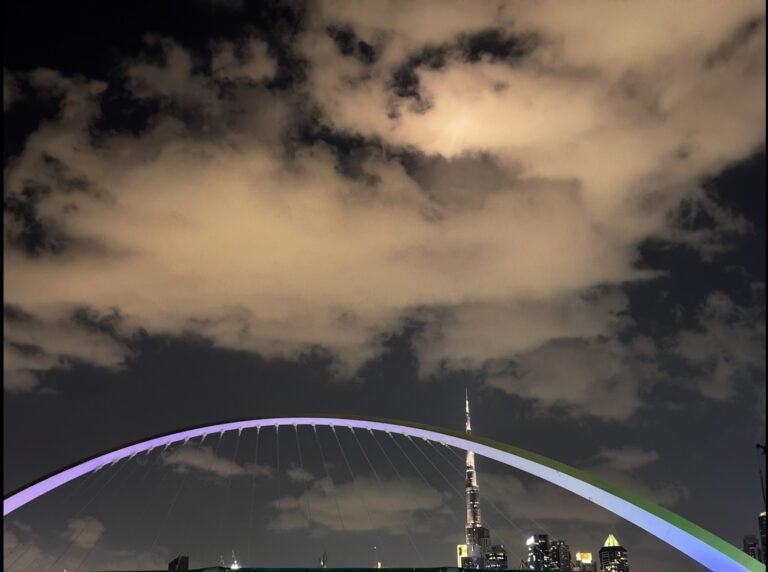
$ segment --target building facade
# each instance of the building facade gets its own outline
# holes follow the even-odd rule
[[[572,565],[572,572],[596,572],[594,560],[591,552],[577,552]]]
[[[526,564],[529,570],[550,572],[551,571],[558,570],[553,563],[551,556],[549,538],[547,534],[540,534],[529,537],[526,542],[527,552]]]
[[[614,535],[610,534],[605,541],[604,546],[600,549],[599,554],[600,568],[601,572],[629,572],[629,568],[627,550],[622,547]]]
[[[571,562],[571,554],[570,549],[565,540],[554,540],[550,543],[549,550],[549,557],[552,565],[552,569],[561,572],[571,572],[572,563]]]
[[[506,570],[508,567],[508,557],[506,551],[502,545],[497,545],[491,547],[485,554],[485,565],[486,569],[499,570]]]
[[[743,538],[743,551],[750,556],[758,560],[761,560],[760,550],[757,537],[753,535],[745,535]]]

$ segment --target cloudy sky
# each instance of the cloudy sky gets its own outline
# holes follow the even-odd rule
[[[765,432],[765,5],[749,0],[691,3],[372,1],[196,1],[186,2],[6,2],[4,81],[4,472],[6,492],[81,457],[156,433],[219,420],[310,412],[370,414],[461,428],[464,388],[472,395],[476,431],[587,469],[649,496],[735,544],[755,529],[760,500],[755,445]],[[398,461],[393,469],[377,442],[323,432],[316,441],[309,429],[299,437],[243,433],[156,454],[114,476],[102,471],[72,491],[25,509],[4,523],[5,550],[19,566],[160,567],[176,553],[190,553],[194,565],[211,565],[234,548],[247,565],[309,565],[326,549],[339,566],[368,564],[373,544],[381,545],[387,565],[450,564],[462,533],[461,501],[448,485],[462,462],[449,451],[409,451],[409,441],[382,443]],[[527,535],[545,530],[579,550],[596,551],[609,531],[618,535],[638,569],[696,571],[697,567],[646,533],[565,492],[485,462],[480,467],[488,518],[496,535],[520,554]]]

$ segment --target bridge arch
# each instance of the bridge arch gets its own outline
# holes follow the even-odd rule
[[[638,495],[615,486],[588,473],[532,452],[496,441],[444,428],[388,419],[340,416],[336,417],[290,417],[240,420],[192,428],[147,439],[92,457],[19,489],[6,496],[3,505],[4,517],[33,500],[75,479],[100,468],[151,450],[211,434],[261,427],[310,425],[381,431],[438,442],[478,454],[541,478],[588,500],[640,527],[710,569],[718,571],[766,571],[765,566],[717,536],[672,512]]]

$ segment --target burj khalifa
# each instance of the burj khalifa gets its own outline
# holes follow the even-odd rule
[[[482,523],[480,504],[480,494],[475,463],[475,456],[473,452],[467,450],[466,457],[466,467],[465,488],[466,510],[465,544],[457,547],[458,566],[462,568],[485,568],[484,557],[491,547],[490,531]],[[465,430],[467,434],[471,434],[471,421],[468,394],[465,393]]]

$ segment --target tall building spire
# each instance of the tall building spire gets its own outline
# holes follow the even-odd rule
[[[467,532],[467,544],[478,544],[476,536],[476,529],[481,528],[482,524],[479,497],[479,486],[477,480],[477,476],[475,462],[475,457],[473,452],[467,450],[466,457],[466,474],[465,485],[467,520],[466,524]],[[465,428],[467,434],[471,433],[471,422],[468,395],[465,389],[465,405],[466,423]]]
[[[465,415],[466,413],[465,422],[465,430],[467,434],[471,434],[471,425],[470,412],[468,395],[468,391],[465,387]]]
[[[465,485],[466,513],[465,544],[458,547],[459,553],[458,563],[460,568],[484,568],[484,559],[491,547],[490,531],[482,523],[480,508],[479,489],[477,478],[474,452],[466,451],[466,472]],[[467,390],[465,388],[465,430],[467,434],[471,434],[471,425],[470,408]]]

